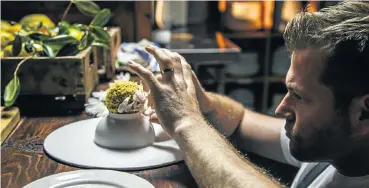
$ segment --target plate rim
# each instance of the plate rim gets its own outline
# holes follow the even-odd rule
[[[53,174],[46,176],[45,176],[27,184],[27,185],[23,186],[23,188],[36,188],[35,186],[39,186],[37,188],[41,188],[44,186],[48,186],[50,185],[46,183],[48,183],[52,180],[57,181],[53,186],[55,186],[61,183],[68,183],[68,181],[84,180],[88,180],[88,179],[93,177],[95,178],[97,177],[102,179],[97,179],[98,181],[102,181],[109,182],[109,178],[114,178],[118,176],[120,176],[133,179],[136,182],[142,186],[142,185],[148,188],[155,188],[153,184],[152,184],[147,180],[134,174],[126,172],[114,170],[106,169],[78,169],[80,170],[75,170]],[[70,179],[69,179],[64,182],[63,181],[59,181],[58,178],[62,177],[67,175],[78,175],[80,176]],[[128,186],[120,179],[116,179],[121,186]],[[98,176],[102,173],[105,173],[105,176]],[[90,175],[95,174],[95,177]],[[42,186],[43,182],[45,182],[44,185],[43,184]],[[106,175],[109,174],[109,176]]]

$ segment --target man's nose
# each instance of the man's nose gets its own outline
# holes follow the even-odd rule
[[[276,116],[279,117],[284,117],[285,115],[285,113],[282,108],[281,104],[279,104],[275,111]]]
[[[286,119],[290,117],[288,116],[292,116],[292,111],[288,106],[286,103],[285,98],[284,98],[278,106],[275,111],[275,113],[277,117],[286,118]]]
[[[279,110],[278,107],[275,113],[277,117],[282,118],[289,120],[293,120],[294,119],[294,115],[292,111],[290,110]]]

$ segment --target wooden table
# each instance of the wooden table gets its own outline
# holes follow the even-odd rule
[[[23,117],[18,125],[10,136],[4,143],[1,148],[1,188],[16,188],[21,187],[43,177],[55,174],[80,169],[59,163],[49,158],[43,151],[43,142],[47,135],[56,129],[62,126],[73,122],[90,118],[92,118],[83,113],[79,115],[55,117]],[[174,164],[159,168],[141,171],[127,171],[147,180],[157,188],[185,188],[189,187],[194,188],[198,187],[190,172],[184,162],[179,162]],[[271,172],[273,176],[277,178],[289,186],[298,169],[294,167],[278,163],[267,159],[263,159],[249,153],[248,158],[253,162],[257,164]]]
[[[24,186],[29,183],[41,178],[58,173],[80,169],[59,163],[49,158],[43,151],[43,142],[47,135],[51,133],[54,130],[62,126],[76,121],[91,118],[82,112],[82,114],[69,116],[57,117],[23,117],[20,123],[10,136],[4,143],[1,148],[1,188],[16,188]],[[147,180],[158,188],[174,188],[197,187],[196,183],[184,162],[180,162],[175,164],[164,167],[141,171],[128,171]]]

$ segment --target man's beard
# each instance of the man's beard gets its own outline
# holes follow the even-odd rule
[[[329,161],[335,158],[337,158],[344,154],[350,144],[350,139],[349,137],[351,132],[350,125],[350,121],[347,115],[343,116],[342,113],[335,113],[337,114],[333,120],[322,125],[322,129],[318,130],[313,136],[308,139],[312,140],[305,140],[298,135],[292,135],[292,138],[290,142],[290,152],[297,160],[307,162],[318,161],[322,162],[325,161]]]

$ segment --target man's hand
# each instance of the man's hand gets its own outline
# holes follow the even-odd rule
[[[200,110],[210,124],[217,130],[223,134],[228,137],[235,131],[237,127],[240,123],[245,113],[244,106],[238,102],[233,100],[228,97],[213,93],[206,92],[204,88],[201,85],[198,79],[193,71],[190,71],[193,79],[188,75],[190,67],[183,57],[176,53],[170,52],[169,50],[163,49],[163,51],[173,58],[175,58],[175,56],[179,56],[182,64],[182,67],[187,74],[184,79],[188,82],[191,82],[191,87],[194,86],[197,100],[199,105]],[[155,112],[151,114],[145,114],[150,116],[150,120],[157,123],[162,124],[161,120]],[[161,75],[157,75],[156,78],[159,82],[165,82],[168,78],[167,73]],[[167,66],[160,62],[161,70],[165,70]],[[175,62],[175,59],[172,59],[172,62]],[[177,63],[178,65],[181,63]]]
[[[207,113],[214,110],[214,100],[211,95],[209,95],[201,85],[197,77],[193,71],[191,71],[192,73],[192,80],[196,91],[196,95],[200,109],[202,113]],[[152,113],[154,114],[150,114],[150,120],[153,122],[160,123],[156,113]],[[156,77],[159,81],[162,80],[162,75],[157,75]]]
[[[172,52],[168,50],[151,46],[146,48],[147,51],[154,56],[159,63],[160,68],[162,71],[162,79],[157,79],[152,72],[137,63],[131,62],[129,63],[129,67],[141,77],[150,89],[157,115],[161,121],[160,122],[169,135],[173,135],[176,131],[186,124],[181,124],[180,122],[186,119],[195,118],[203,118],[199,108],[196,96],[196,89],[192,79],[192,73],[190,65],[186,62],[184,58],[177,53]]]

